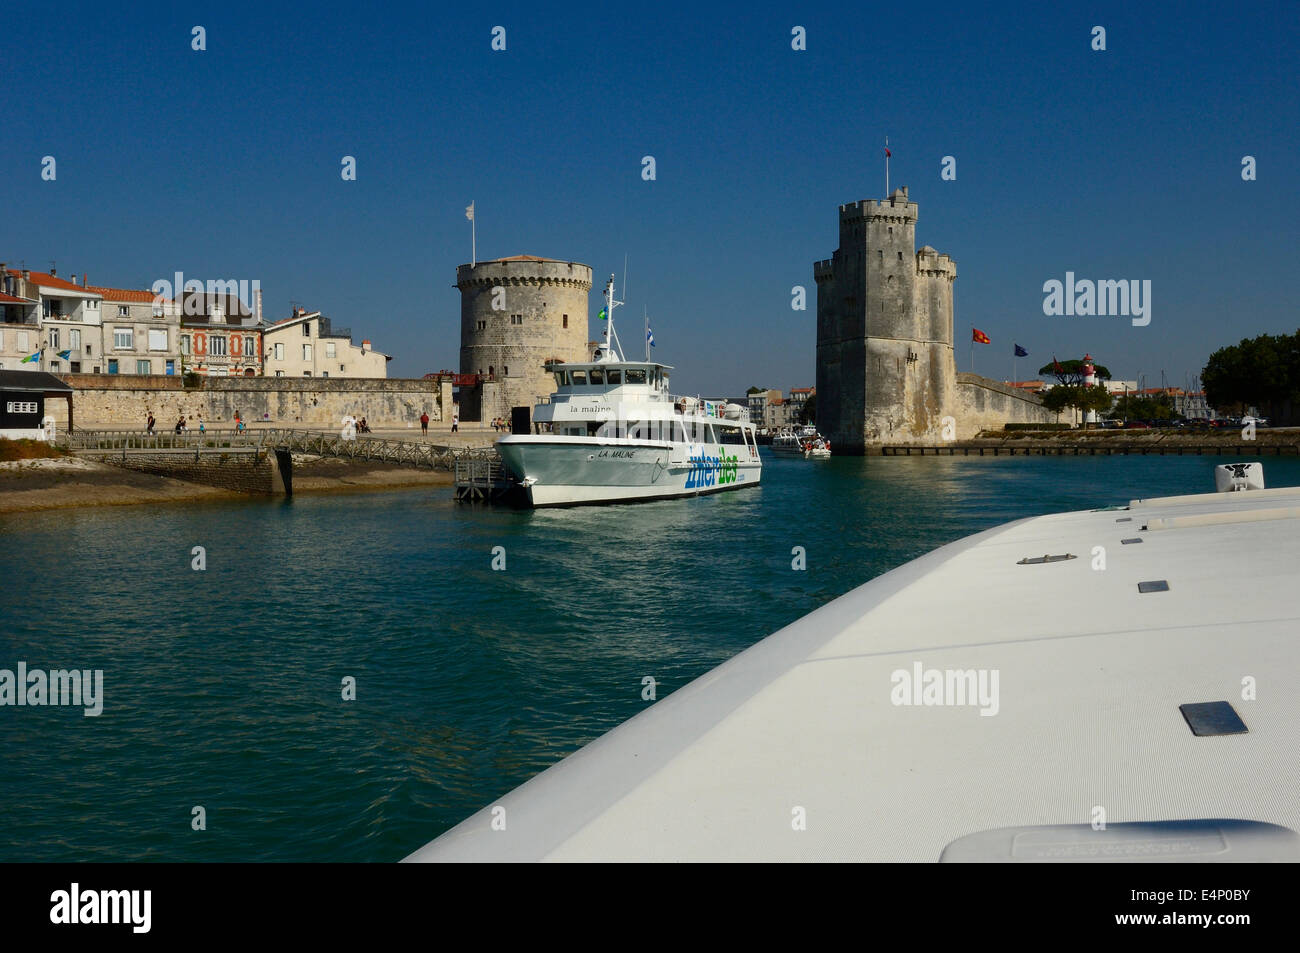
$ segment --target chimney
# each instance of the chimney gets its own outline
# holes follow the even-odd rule
[[[24,281],[30,281],[30,270],[25,268],[21,270]]]
[[[74,286],[77,285],[77,277],[74,272],[70,277],[70,281]]]
[[[363,340],[362,345],[363,350],[370,349],[371,344],[371,340]]]
[[[50,275],[53,277],[57,277],[57,270],[55,264],[51,263]]]
[[[83,272],[82,279],[82,287],[88,287],[88,279],[86,273]]]

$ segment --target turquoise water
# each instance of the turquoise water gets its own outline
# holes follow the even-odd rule
[[[773,631],[878,574],[944,543],[1018,517],[1212,488],[1213,457],[882,458],[815,461],[767,459],[761,488],[684,501],[532,512],[457,505],[446,488],[249,502],[120,507],[0,516],[0,668],[98,668],[104,671],[104,712],[85,718],[80,708],[0,707],[0,860],[395,860],[641,709],[642,677],[657,678],[660,698]],[[1264,467],[1270,485],[1300,485],[1300,461],[1268,458]],[[791,570],[793,546],[807,548],[807,571]],[[193,546],[206,547],[207,570],[191,570]],[[206,809],[207,830],[191,830],[193,807]],[[341,681],[356,678],[356,701],[342,700]],[[505,571],[490,568],[496,546],[505,547]]]

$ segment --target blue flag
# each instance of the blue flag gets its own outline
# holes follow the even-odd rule
[[[651,347],[655,346],[652,330],[647,327],[647,342]]]
[[[1019,357],[1028,357],[1028,352],[1018,344],[1014,344],[1014,356]]]

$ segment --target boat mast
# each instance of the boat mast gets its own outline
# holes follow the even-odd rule
[[[606,326],[604,332],[604,342],[607,353],[613,353],[619,361],[623,360],[621,348],[614,326],[614,310],[624,302],[614,300],[614,280],[615,276],[611,274],[606,286],[604,294],[606,301]],[[611,340],[614,345],[611,349]]]

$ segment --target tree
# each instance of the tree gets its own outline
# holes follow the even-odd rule
[[[1056,378],[1058,384],[1075,386],[1083,384],[1084,378],[1084,362],[1080,360],[1068,360],[1045,365],[1038,370],[1039,375],[1050,375]],[[1094,362],[1095,377],[1099,380],[1110,380],[1112,376],[1108,368]]]
[[[1072,385],[1061,384],[1046,390],[1043,394],[1041,399],[1044,407],[1058,415],[1068,407],[1073,406],[1074,394],[1074,389]]]
[[[1165,420],[1174,417],[1174,410],[1171,398],[1165,394],[1149,397],[1136,394],[1127,394],[1116,398],[1115,405],[1109,416],[1113,418],[1148,420]]]
[[[764,392],[765,388],[760,387],[756,386],[751,386],[746,392],[747,395]]]
[[[1093,412],[1102,414],[1110,410],[1113,402],[1113,397],[1104,385],[1099,384],[1091,387],[1081,386],[1079,390],[1077,407],[1084,413]]]
[[[813,393],[804,403],[799,413],[799,423],[804,424],[815,424],[816,420],[816,406],[817,396]]]
[[[1246,406],[1265,406],[1295,399],[1300,393],[1300,331],[1293,335],[1261,335],[1217,350],[1210,355],[1201,375],[1208,403],[1218,410],[1239,409]]]
[[[1063,384],[1051,388],[1042,395],[1042,403],[1049,410],[1059,414],[1067,408],[1081,412],[1096,411],[1101,412],[1109,409],[1112,401],[1111,395],[1103,385],[1088,386],[1080,384]]]

